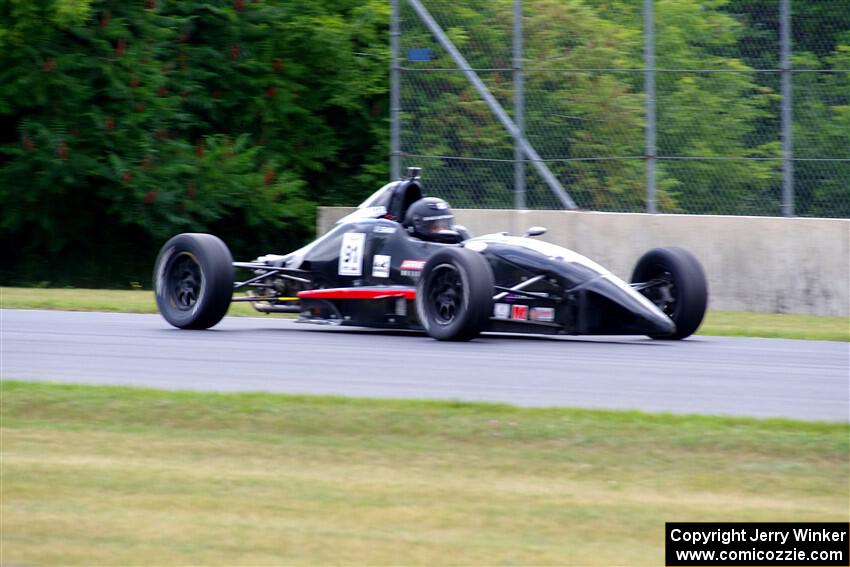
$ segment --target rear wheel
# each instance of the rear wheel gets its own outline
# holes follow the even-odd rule
[[[154,282],[157,305],[162,316],[175,327],[186,329],[205,329],[214,326],[221,320],[228,310],[233,290],[234,271],[230,252],[224,242],[211,234],[185,233],[173,237],[162,247],[155,265]]]
[[[682,339],[694,333],[702,322],[707,306],[708,296],[706,276],[701,265],[694,255],[684,249],[677,247],[652,249],[640,258],[632,275],[632,282],[644,284],[637,289],[672,319],[676,326],[676,332],[671,335],[650,335],[657,339]]]
[[[494,281],[492,271],[486,259],[478,253],[464,248],[446,248],[433,255],[424,266],[417,292],[416,301],[420,322],[430,336],[439,340],[465,341],[476,337],[486,328],[493,308]]]

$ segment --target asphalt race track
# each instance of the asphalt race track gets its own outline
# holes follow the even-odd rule
[[[229,317],[211,331],[183,331],[172,328],[158,315],[5,310],[0,311],[1,378],[142,386],[161,388],[227,391],[262,391],[395,398],[420,398],[492,401],[528,406],[562,406],[634,409],[688,413],[776,416],[816,420],[847,421],[850,398],[850,343],[714,337],[696,337],[680,342],[663,342],[640,337],[546,337],[490,335],[468,343],[443,343],[417,333],[306,325],[275,317],[243,318]]]

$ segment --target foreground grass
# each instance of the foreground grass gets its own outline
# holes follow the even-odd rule
[[[719,311],[710,311],[699,331],[701,335],[762,337],[850,341],[850,318],[840,317]],[[156,304],[151,291],[132,290],[49,289],[0,287],[0,306],[5,308],[42,309],[56,309],[76,311],[108,311],[138,313],[157,313]],[[252,307],[243,303],[231,304],[229,315],[259,315]]]
[[[114,388],[4,382],[0,384],[2,420],[2,511],[0,531],[0,564],[542,564],[662,565],[664,521],[848,521],[848,425],[559,409],[536,410],[484,404],[380,401],[253,394],[202,394]]]

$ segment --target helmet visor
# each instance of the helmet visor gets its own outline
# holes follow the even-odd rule
[[[443,215],[439,215],[424,217],[423,220],[428,233],[437,233],[443,230],[452,230],[454,216],[450,214],[445,214]]]

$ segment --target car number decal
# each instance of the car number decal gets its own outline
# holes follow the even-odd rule
[[[348,232],[344,234],[340,248],[339,265],[338,271],[339,275],[348,276],[362,276],[363,253],[365,242],[365,233]]]
[[[373,258],[373,262],[372,277],[387,278],[391,275],[390,274],[391,256],[387,255],[380,255],[376,254]]]

